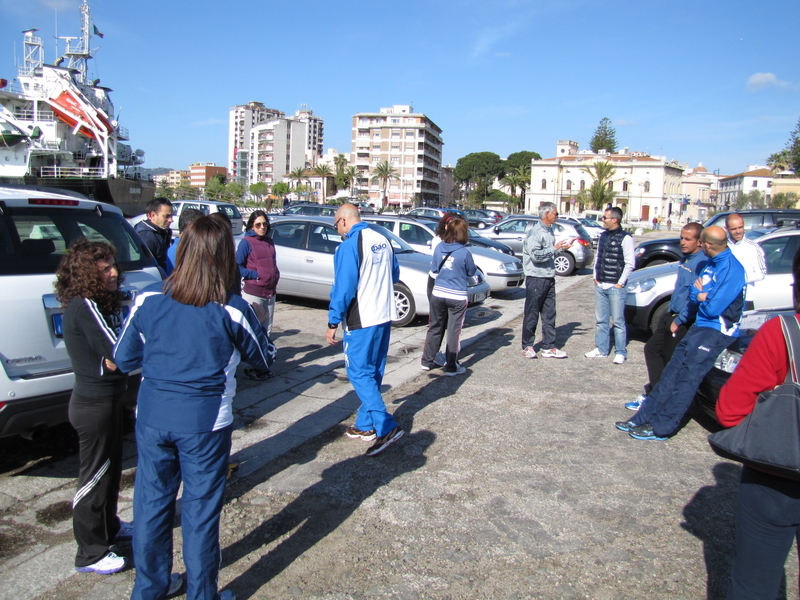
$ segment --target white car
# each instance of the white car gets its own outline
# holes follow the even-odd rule
[[[476,265],[491,288],[492,293],[511,289],[524,285],[525,279],[521,260],[515,257],[476,246],[468,245]],[[368,222],[376,223],[384,227],[402,239],[414,249],[428,255],[433,255],[432,242],[435,235],[435,226],[432,221],[418,220],[412,218],[377,215],[366,215],[361,218]]]
[[[244,236],[244,221],[242,216],[238,209],[235,205],[224,202],[206,200],[202,201],[196,200],[177,200],[171,202],[173,207],[173,219],[170,226],[174,238],[179,237],[179,222],[180,216],[184,210],[189,209],[199,210],[206,215],[212,214],[218,212],[226,215],[231,222],[235,247],[239,243]],[[129,223],[134,226],[141,221],[146,219],[146,214],[141,214],[128,219]]]
[[[779,228],[754,240],[761,245],[765,255],[768,276],[754,284],[753,306],[756,311],[771,311],[789,309],[793,307],[791,266],[795,255],[800,249],[800,228]],[[640,328],[652,331],[663,313],[667,310],[677,277],[678,261],[634,271],[628,280],[626,302],[626,322]]]
[[[122,290],[127,293],[124,313],[140,289],[162,280],[150,254],[116,206],[89,200],[79,194],[59,193],[21,186],[17,187],[0,187],[0,334],[0,437],[20,434],[32,440],[44,433],[48,427],[67,421],[68,402],[74,383],[72,367],[62,336],[61,323],[63,311],[54,294],[55,271],[71,243],[80,237],[112,243],[118,250],[117,261],[126,275]]]

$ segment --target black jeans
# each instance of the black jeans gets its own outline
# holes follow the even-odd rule
[[[522,349],[534,346],[536,330],[540,316],[542,321],[542,342],[541,349],[555,349],[556,333],[555,329],[556,313],[555,288],[555,279],[526,276],[526,292],[522,333]]]
[[[645,389],[645,393],[649,393],[652,388],[658,383],[665,367],[671,358],[675,349],[685,335],[688,329],[685,325],[681,325],[673,336],[670,327],[674,319],[673,313],[667,311],[660,318],[653,333],[644,346],[644,356],[648,372],[649,382]]]

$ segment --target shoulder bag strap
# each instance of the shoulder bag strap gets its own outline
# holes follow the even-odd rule
[[[445,254],[437,270],[437,274],[440,272],[447,259],[452,253],[454,251],[450,251]]]
[[[800,377],[798,377],[798,367],[800,364],[800,326],[796,316],[786,317],[780,316],[782,328],[787,348],[787,352],[789,360],[789,368],[786,378],[786,383],[793,382],[796,384],[800,383]]]

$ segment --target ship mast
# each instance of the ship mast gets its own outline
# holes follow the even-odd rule
[[[33,76],[36,69],[41,70],[43,63],[43,43],[41,38],[34,36],[38,29],[35,28],[23,31],[24,37],[23,41],[24,51],[24,63],[18,67],[19,76]]]
[[[91,18],[87,0],[83,0],[81,7],[82,18],[81,29],[81,35],[79,38],[69,37],[62,38],[67,41],[67,48],[65,54],[69,59],[69,63],[68,67],[77,71],[76,77],[77,81],[83,84],[87,84],[88,60],[92,58],[95,50],[90,49],[90,42],[92,34],[91,25]]]

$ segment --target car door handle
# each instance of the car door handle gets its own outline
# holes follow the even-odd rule
[[[309,263],[313,263],[314,261],[314,260],[313,256],[306,256],[305,259],[305,261]]]

